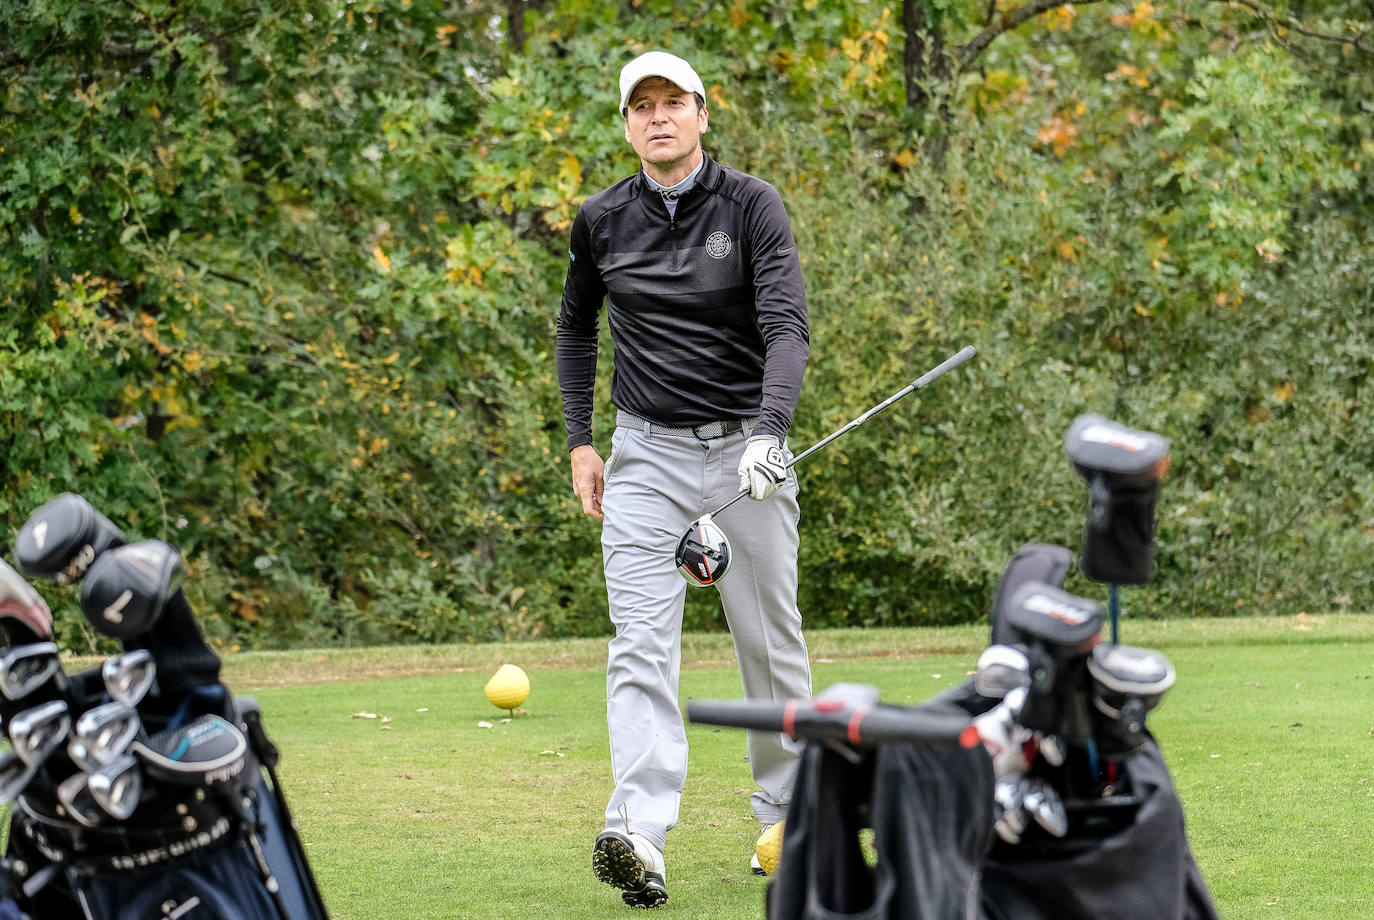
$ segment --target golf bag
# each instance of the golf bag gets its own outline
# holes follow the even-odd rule
[[[767,884],[766,920],[804,920],[944,918],[974,920],[979,902],[979,868],[992,836],[992,762],[983,748],[917,743],[886,743],[860,749],[812,741],[803,749],[776,875]],[[871,827],[876,861],[867,862],[859,833]]]
[[[1157,743],[1143,727],[1143,715],[1138,729],[1127,744],[1100,718],[1082,743],[1065,745],[1063,763],[1055,766],[1042,756],[1032,763],[1027,774],[1043,778],[1061,794],[1067,817],[1067,831],[1056,837],[1032,822],[1015,844],[996,837],[982,867],[982,920],[1216,920],[1217,914],[1187,842],[1183,810]],[[1028,643],[1032,638],[1014,625],[1013,598],[1024,596],[1026,586],[1044,583],[1047,559],[1062,559],[1068,552],[1061,547],[1023,546],[1003,573],[991,615],[991,634],[1009,644]],[[972,716],[989,710],[997,701],[980,695],[972,679],[936,699],[961,707]]]
[[[119,530],[77,495],[64,494],[36,511],[20,531],[15,554],[21,570],[65,584],[81,583],[81,609],[93,627],[120,640],[125,651],[93,669],[69,676],[51,659],[38,655],[44,645],[31,628],[34,618],[0,617],[9,644],[0,657],[0,703],[14,748],[33,762],[3,789],[13,800],[5,860],[14,904],[31,920],[328,920],[276,773],[278,751],[267,736],[256,700],[233,696],[219,679],[219,658],[206,644],[180,586],[185,571],[177,551],[159,540],[128,544]]]

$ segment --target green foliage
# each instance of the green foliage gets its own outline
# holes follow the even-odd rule
[[[527,7],[520,51],[502,34],[508,5],[427,0],[291,0],[258,10],[211,0],[116,5],[0,1],[0,107],[0,467],[0,516],[11,529],[57,491],[79,490],[135,537],[168,539],[188,556],[193,600],[212,639],[225,647],[466,641],[606,633],[599,543],[570,492],[552,345],[570,221],[582,199],[637,168],[615,109],[617,69],[634,54],[657,46],[691,57],[707,84],[710,152],[779,186],[794,223],[809,287],[813,355],[790,441],[804,447],[829,433],[967,342],[981,357],[827,449],[803,468],[803,609],[813,625],[948,623],[980,618],[1008,553],[1029,540],[1078,545],[1084,493],[1058,442],[1075,415],[1094,410],[1171,437],[1175,462],[1160,502],[1158,581],[1128,595],[1135,612],[1281,612],[1356,604],[1374,591],[1362,554],[1374,525],[1369,422],[1372,152],[1369,52],[1350,37],[1360,9],[1337,3],[1299,23],[1279,9],[1064,5],[1000,37],[939,96],[949,104],[938,116],[905,112],[900,6],[859,0],[810,0],[802,5],[559,2]],[[930,2],[926,18],[957,45],[987,25],[985,4]],[[100,643],[55,591],[63,645],[91,651]],[[698,592],[688,605],[689,626],[721,628],[713,597]]]

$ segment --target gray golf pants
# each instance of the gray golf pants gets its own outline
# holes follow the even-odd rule
[[[614,789],[606,810],[606,826],[640,833],[663,849],[667,832],[676,822],[687,773],[688,747],[678,702],[682,622],[687,584],[675,566],[676,545],[689,523],[738,494],[737,467],[748,436],[742,432],[708,440],[656,434],[617,426],[605,471],[602,542],[610,614],[616,633],[608,648],[607,709]],[[777,701],[811,697],[809,662],[796,600],[799,509],[795,476],[784,487],[764,502],[742,499],[717,521],[731,543],[732,559],[727,575],[717,586],[735,648],[746,698]],[[753,778],[759,789],[750,799],[756,817],[765,825],[782,819],[791,797],[800,745],[780,733],[748,731],[747,748]]]

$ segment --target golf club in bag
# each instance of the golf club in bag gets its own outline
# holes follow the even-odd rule
[[[1169,464],[1168,440],[1155,433],[1133,429],[1093,413],[1077,417],[1064,436],[1064,447],[1074,468],[1088,486],[1089,508],[1083,537],[1080,568],[1088,579],[1109,585],[1111,640],[1114,644],[1119,638],[1120,586],[1147,584],[1152,574],[1155,504],[1161,480]]]
[[[979,918],[984,920],[1216,920],[1217,915],[1187,842],[1181,805],[1158,746],[1146,726],[1147,717],[1176,679],[1168,658],[1152,650],[1101,642],[1103,610],[1093,601],[1062,590],[1074,556],[1064,547],[1031,543],[1016,552],[998,582],[990,618],[990,640],[973,677],[914,709],[957,723],[962,714],[983,744],[968,748],[951,747],[946,736],[897,742],[865,732],[857,714],[876,700],[876,691],[854,704],[818,700],[794,706],[793,733],[811,739],[802,755],[776,873],[769,883],[766,902],[768,920]],[[713,702],[707,722],[776,729],[750,713],[756,704],[743,704],[733,721]],[[1142,544],[1138,501],[1126,517],[1138,538],[1123,542],[1125,556],[1149,552],[1152,521]],[[855,734],[811,730],[810,708],[834,713],[831,720],[859,726]],[[877,860],[856,859],[855,836],[872,827]],[[907,754],[905,782],[888,783],[884,771],[892,769],[892,748]],[[913,854],[901,834],[924,835],[923,850]],[[1089,471],[1103,459],[1079,456]],[[688,704],[688,718],[696,722],[699,709]],[[915,757],[926,757],[926,772],[915,764]]]
[[[206,643],[181,587],[186,570],[176,549],[158,540],[128,542],[121,531],[80,496],[65,492],[36,511],[17,534],[15,557],[21,571],[67,585],[80,584],[81,611],[95,629],[121,641],[124,651],[92,669],[67,677],[28,636],[17,642],[12,619],[0,619],[10,643],[0,655],[0,693],[47,678],[26,697],[0,706],[27,706],[5,722],[16,755],[29,751],[33,763],[11,783],[0,761],[0,792],[13,800],[5,861],[17,905],[33,920],[326,920],[326,913],[276,774],[278,753],[263,728],[260,709],[252,698],[234,697],[219,679],[220,660]]]
[[[716,584],[727,574],[732,556],[728,536],[714,518],[750,493],[746,488],[714,510],[691,523],[680,538],[675,553],[675,560],[680,572],[691,586],[704,587]],[[785,467],[789,470],[814,453],[911,393],[924,388],[944,374],[974,357],[977,353],[973,346],[966,346],[897,392],[794,457]]]
[[[977,717],[991,710],[1021,686],[1028,698],[1018,718],[1035,752],[1020,775],[999,780],[997,834],[982,866],[982,920],[1214,920],[1218,917],[1188,844],[1182,806],[1157,743],[1145,726],[1146,717],[1175,680],[1173,666],[1158,652],[1120,644],[1063,642],[1065,634],[1035,613],[1042,597],[1073,597],[1059,590],[1070,551],[1058,546],[1034,544],[1020,548],[1000,578],[990,619],[993,644],[983,653],[976,676],[935,698]],[[1039,804],[1027,793],[1046,788],[1053,790],[1063,805],[1062,823],[1052,829],[1029,813]],[[1043,700],[1060,701],[1057,717]],[[1086,610],[1096,605],[1080,597],[1074,603]],[[1015,677],[1017,656],[1028,665]],[[1052,661],[1057,670],[1045,671],[1044,661]],[[1030,699],[1040,697],[1039,711]]]

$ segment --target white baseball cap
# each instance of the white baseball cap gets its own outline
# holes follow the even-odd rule
[[[620,113],[624,115],[634,88],[644,79],[655,76],[668,80],[682,89],[705,97],[706,93],[700,78],[688,62],[672,54],[659,51],[652,51],[641,55],[624,66],[619,77],[620,101]]]

